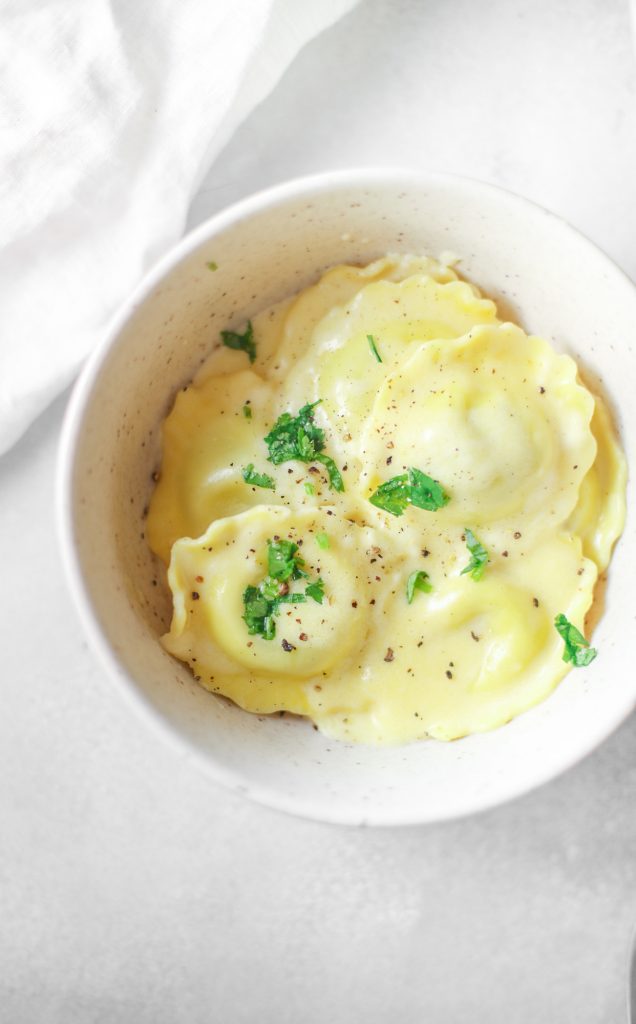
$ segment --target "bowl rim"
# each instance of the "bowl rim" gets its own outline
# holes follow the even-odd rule
[[[564,218],[532,200],[503,187],[458,174],[432,172],[404,166],[377,166],[329,170],[297,177],[257,191],[216,212],[187,233],[150,267],[133,290],[125,297],[105,327],[102,338],[81,368],[66,409],[59,440],[56,474],[55,518],[64,574],[77,614],[98,662],[138,714],[182,756],[198,766],[210,779],[271,809],[324,824],[358,826],[415,826],[463,818],[507,803],[548,783],[588,756],[627,718],[636,705],[636,690],[615,703],[614,708],[582,742],[554,757],[543,770],[540,763],[531,779],[507,780],[497,791],[460,805],[456,802],[447,813],[426,813],[425,809],[414,807],[408,811],[354,814],[328,801],[288,796],[272,786],[253,782],[190,744],[186,738],[138,688],[119,657],[115,645],[102,628],[92,603],[74,540],[73,482],[76,456],[84,417],[95,385],[112,346],[132,314],[166,276],[206,240],[253,215],[299,196],[320,194],[338,188],[381,186],[396,187],[454,186],[466,192],[487,196],[551,220],[555,229],[573,237],[577,244],[591,252],[612,276],[626,287],[634,299],[636,286],[625,272],[596,244]]]

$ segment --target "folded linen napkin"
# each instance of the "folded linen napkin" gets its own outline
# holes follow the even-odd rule
[[[190,200],[209,166],[241,121],[270,91],[303,44],[354,6],[354,0],[189,0],[1,0],[0,11],[0,131],[3,165],[0,181],[0,453],[9,448],[49,401],[67,385],[99,338],[116,307],[148,268],[183,232]]]

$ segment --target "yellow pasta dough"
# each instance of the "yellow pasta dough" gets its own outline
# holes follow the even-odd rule
[[[604,572],[624,522],[626,469],[607,409],[581,382],[575,362],[544,341],[500,320],[495,305],[446,264],[425,257],[389,256],[366,267],[335,266],[310,288],[253,318],[253,364],[244,352],[217,347],[190,386],[179,393],[163,430],[163,462],[147,519],[150,546],[166,563],[175,608],[171,628],[162,641],[169,652],[189,665],[201,684],[257,714],[285,711],[309,717],[326,734],[352,742],[396,744],[429,737],[448,740],[501,725],[546,697],[569,669],[554,617],[562,615],[582,632],[599,573]],[[282,422],[290,449],[275,455]]]

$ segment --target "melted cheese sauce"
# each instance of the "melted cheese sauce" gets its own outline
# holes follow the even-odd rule
[[[259,314],[253,322],[258,357],[250,367],[245,353],[217,348],[188,388],[180,392],[164,425],[161,475],[150,505],[147,534],[152,548],[166,563],[175,609],[170,632],[161,640],[168,651],[186,663],[203,686],[258,714],[286,711],[309,717],[325,734],[353,742],[397,744],[427,737],[448,740],[499,726],[546,697],[568,670],[553,620],[560,612],[583,631],[599,573],[605,570],[624,523],[626,468],[605,404],[580,382],[575,361],[498,317],[496,307],[446,265],[427,258],[388,257],[363,268],[335,267],[304,292]],[[281,606],[273,640],[247,634],[242,594],[267,574],[267,541],[278,536],[298,543],[309,577],[324,580],[324,601]],[[325,451],[343,472],[344,492],[331,490],[324,466],[293,461],[272,465],[263,439],[280,415],[320,399],[314,422],[325,431]],[[368,501],[379,485],[413,466],[441,482],[451,500],[436,512],[410,506],[397,518]],[[469,559],[464,531],[468,526],[490,553],[480,580],[462,573]],[[407,602],[406,580],[415,569],[427,572],[432,589]],[[274,490],[246,484],[242,470],[248,464],[273,478]],[[382,362],[371,351],[367,335],[374,337]]]

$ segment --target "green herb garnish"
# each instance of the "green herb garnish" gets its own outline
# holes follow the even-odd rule
[[[330,544],[328,535],[325,533],[318,533],[315,537],[317,543],[320,548],[324,550],[329,548]]]
[[[312,496],[315,494],[315,490],[314,485],[310,482],[305,482],[304,485],[305,492],[309,495]]]
[[[403,474],[392,478],[379,486],[370,497],[369,501],[375,506],[395,516],[401,516],[410,502],[410,490],[408,474]]]
[[[276,633],[275,617],[281,605],[305,603],[310,598],[322,605],[325,587],[321,578],[310,583],[304,592],[292,593],[289,585],[295,580],[309,576],[303,567],[305,563],[300,556],[298,545],[288,540],[276,538],[268,541],[268,574],[257,586],[249,585],[243,593],[244,612],[243,617],[250,635],[259,635],[268,640],[273,639]]]
[[[209,261],[205,263],[208,270],[215,272],[214,271],[218,270],[218,264],[214,261]]]
[[[340,492],[344,491],[343,479],[333,460],[322,452],[325,446],[324,431],[314,423],[314,409],[321,402],[319,400],[302,407],[296,417],[287,412],[282,414],[264,439],[269,451],[268,459],[275,465],[294,459],[307,463],[319,462],[327,468],[330,488]]]
[[[418,469],[411,467],[408,472],[392,478],[379,486],[370,497],[369,501],[375,506],[384,510],[395,516],[401,516],[409,504],[430,511],[434,511],[446,505],[450,499],[438,482]]]
[[[245,332],[241,333],[229,330],[220,331],[223,345],[234,350],[244,351],[248,355],[250,363],[254,362],[256,358],[256,345],[254,340],[252,323],[248,320]]]
[[[287,603],[292,604],[305,603],[307,599],[306,597],[306,593],[302,593],[290,593],[282,595],[276,600],[276,606]]]
[[[251,463],[242,469],[242,475],[245,482],[250,485],[275,490],[275,482],[272,477],[266,474],[261,474],[253,470],[255,466]]]
[[[450,498],[445,492],[439,483],[426,474],[415,468],[409,468],[410,500],[413,505],[422,509],[433,511],[445,506],[449,502]]]
[[[487,551],[469,528],[465,528],[464,532],[468,549],[471,554],[471,558],[469,564],[461,571],[461,575],[469,573],[474,580],[479,581],[483,575],[486,566],[489,560],[489,556]]]
[[[416,570],[408,577],[406,589],[407,602],[411,604],[417,591],[428,593],[433,589],[428,577],[428,573],[422,570]]]
[[[303,461],[308,461],[324,447],[324,432],[313,423],[313,411],[318,402],[302,406],[296,418],[289,413],[283,413],[276,422],[264,439],[269,451],[269,460],[276,465],[292,459],[299,459]]]
[[[554,625],[564,642],[563,662],[571,663],[576,667],[583,667],[588,665],[596,658],[598,653],[595,648],[590,647],[589,643],[578,629],[568,620],[564,614],[558,614],[554,621]]]
[[[383,361],[378,351],[374,336],[368,333],[367,338],[370,348],[378,363],[382,363]]]
[[[250,635],[261,635],[264,639],[271,640],[275,634],[275,625],[273,616],[274,610],[273,603],[263,595],[260,588],[250,585],[245,589],[243,596],[244,612],[243,617]]]
[[[298,545],[288,540],[276,538],[272,541],[268,539],[268,571],[270,576],[277,580],[286,582],[290,579],[297,579],[308,575],[303,569],[304,562],[299,553]]]
[[[242,412],[243,410],[243,416],[248,420],[252,418],[252,410],[250,405],[246,403],[243,407]]]
[[[317,603],[322,604],[324,593],[324,581],[320,578],[315,582],[313,582],[308,585],[305,592],[307,596],[313,598]]]
[[[327,470],[330,488],[338,492],[342,492],[345,490],[343,479],[335,463],[331,457],[320,453],[315,460],[324,465]]]

